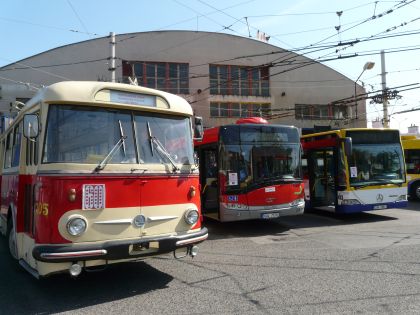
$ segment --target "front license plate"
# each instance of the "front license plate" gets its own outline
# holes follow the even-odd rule
[[[261,216],[262,219],[270,219],[277,218],[281,215],[278,213],[263,213]]]
[[[387,207],[387,205],[377,205],[372,208],[375,210],[379,210],[388,208]]]

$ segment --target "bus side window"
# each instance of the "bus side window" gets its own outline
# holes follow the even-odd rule
[[[5,155],[4,160],[4,168],[6,169],[11,167],[12,149],[12,134],[13,133],[9,132],[6,137]]]
[[[12,156],[11,167],[14,167],[19,166],[20,155],[21,145],[21,136],[22,134],[21,129],[22,123],[20,123],[14,128],[13,133],[13,137]]]
[[[31,139],[25,138],[26,140],[26,165],[28,166],[33,165],[37,165],[38,163],[38,141],[39,137],[38,137]],[[38,116],[40,115],[38,114],[37,114]]]

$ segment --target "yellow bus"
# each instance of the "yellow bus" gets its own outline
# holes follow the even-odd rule
[[[11,256],[36,278],[68,270],[73,277],[84,271],[114,263],[140,259],[154,255],[173,252],[176,258],[198,254],[197,244],[207,239],[207,229],[201,226],[201,218],[198,168],[193,155],[193,113],[190,104],[181,97],[156,90],[125,84],[98,82],[68,82],[54,84],[41,90],[25,105],[3,135],[0,142],[1,190],[0,230],[7,238]],[[198,130],[202,126],[200,118],[196,120]]]
[[[407,194],[405,166],[399,131],[391,129],[351,128],[304,135],[301,139],[304,155],[302,163],[304,172],[306,208],[312,208],[340,213],[351,213],[397,207],[407,207]]]
[[[416,200],[420,200],[420,139],[414,135],[401,135],[402,144],[404,149],[406,166],[407,173],[408,189],[408,194],[411,199]]]

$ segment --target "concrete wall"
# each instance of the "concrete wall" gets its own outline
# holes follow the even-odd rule
[[[163,31],[116,35],[116,46],[117,66],[116,75],[117,81],[122,81],[122,60],[189,63],[190,95],[182,95],[191,103],[196,114],[204,117],[206,126],[213,126],[233,122],[237,118],[210,118],[210,101],[255,102],[270,102],[274,113],[290,113],[288,117],[275,119],[271,122],[294,125],[302,128],[318,125],[330,125],[335,128],[340,127],[363,127],[367,126],[365,100],[358,103],[358,119],[345,120],[295,120],[294,104],[325,104],[354,95],[354,82],[336,71],[319,63],[315,63],[289,71],[294,65],[282,64],[270,68],[270,97],[246,97],[210,95],[209,84],[209,64],[223,64],[253,66],[286,60],[295,62],[307,62],[312,60],[257,40],[219,33],[184,31]],[[1,92],[0,111],[8,112],[10,101],[17,97],[27,97],[34,91],[20,82],[31,83],[31,87],[45,85],[64,80],[110,80],[109,63],[107,59],[110,55],[109,38],[100,38],[56,48],[9,65],[0,69],[0,75],[10,80],[0,79]],[[364,93],[364,89],[358,85],[357,94]],[[351,109],[354,118],[354,105]]]

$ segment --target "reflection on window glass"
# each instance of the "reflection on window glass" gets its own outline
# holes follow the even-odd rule
[[[193,163],[191,132],[189,118],[147,114],[143,113],[134,115],[134,121],[136,128],[136,143],[134,139],[133,115],[130,111],[111,110],[78,106],[51,105],[49,112],[43,158],[43,163],[49,163],[60,162],[97,164],[105,158],[120,139],[122,135],[126,136],[124,143],[113,155],[109,163],[169,163],[158,155],[156,145],[152,148],[149,135],[147,122],[149,123],[151,135],[156,138],[175,163]],[[141,160],[137,162],[137,151]],[[135,143],[139,146],[136,150]]]
[[[257,184],[268,181],[273,183],[277,180],[297,179],[301,179],[300,154],[300,147],[296,144],[277,144],[260,146],[254,145],[241,145],[225,145],[220,155],[222,159],[221,162],[221,170],[226,176],[225,189],[245,188],[250,185]],[[229,174],[232,174],[237,180],[236,184],[228,181]]]
[[[391,183],[401,183],[405,181],[403,157],[401,147],[397,144],[383,144],[379,145],[353,145],[352,155],[349,160],[349,165],[350,183],[355,186],[368,184]]]
[[[252,147],[253,175],[255,181],[265,180],[269,178],[273,179],[280,178],[287,178],[291,179],[300,178],[299,157],[299,145],[287,145],[283,144],[276,146],[270,146]]]
[[[62,162],[85,163],[99,163],[112,149],[121,137],[121,132],[126,136],[125,143],[113,156],[110,163],[136,163],[136,156],[134,146],[131,116],[129,112],[118,111],[76,106],[63,106],[51,105],[48,116],[47,129],[42,163]]]
[[[159,152],[161,148],[156,147],[162,145],[164,151],[169,154],[173,161],[184,164],[193,164],[193,151],[188,118],[179,118],[160,116],[146,116],[142,115],[135,115],[134,121],[135,120],[137,143],[139,147],[140,163],[169,163]],[[159,144],[150,140],[150,135],[158,140]]]
[[[407,171],[408,174],[420,174],[420,149],[408,149],[406,150],[405,151],[405,156]]]

